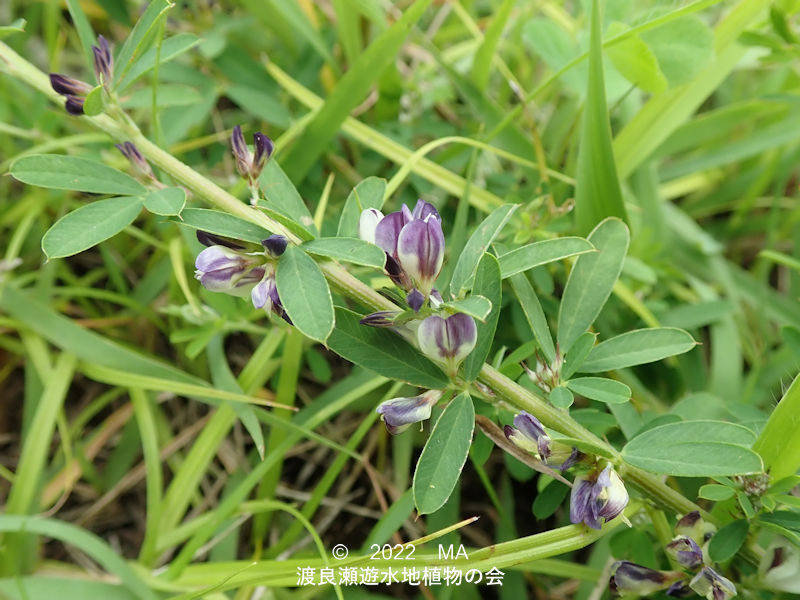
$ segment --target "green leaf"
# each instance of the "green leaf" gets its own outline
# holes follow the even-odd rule
[[[537,494],[533,502],[532,511],[535,517],[540,520],[545,519],[553,515],[558,508],[563,502],[569,492],[570,488],[558,481],[553,480],[543,489]]]
[[[10,24],[6,25],[0,26],[0,39],[7,37],[16,33],[24,32],[27,21],[23,18],[18,18]]]
[[[484,322],[477,321],[477,341],[475,347],[465,360],[463,369],[465,380],[470,381],[474,380],[480,371],[491,349],[502,305],[502,283],[500,277],[500,268],[497,260],[493,255],[485,253],[478,266],[475,276],[473,288],[473,294],[479,294],[489,300],[491,304],[491,311]]]
[[[329,149],[343,122],[350,114],[365,98],[382,72],[393,62],[412,28],[430,4],[432,0],[416,0],[394,24],[379,35],[367,49],[361,53],[328,96],[322,107],[313,117],[283,159],[287,167],[287,172],[291,179],[300,182],[323,153]]]
[[[185,205],[186,199],[186,193],[184,189],[180,187],[169,187],[149,192],[144,198],[144,205],[147,210],[152,213],[165,216],[173,216],[180,215]]]
[[[462,392],[449,403],[435,424],[418,460],[413,480],[414,500],[419,514],[430,514],[443,506],[452,492],[467,458],[473,435],[475,416],[472,400],[467,392]]]
[[[467,242],[456,263],[450,283],[450,292],[453,297],[459,298],[469,289],[479,262],[494,239],[509,220],[517,205],[507,204],[494,209],[478,227]]]
[[[578,371],[585,360],[589,355],[594,345],[597,335],[591,332],[585,332],[578,338],[566,352],[561,372],[561,380],[568,380],[574,373]]]
[[[277,269],[276,282],[280,299],[294,326],[309,338],[324,343],[334,328],[334,311],[331,294],[326,280],[317,263],[297,246],[289,246],[279,260]]]
[[[154,30],[161,19],[166,17],[167,11],[174,5],[168,0],[153,0],[144,11],[121,48],[115,60],[115,77],[117,85],[124,80],[129,71],[132,67],[133,61],[137,60],[144,52],[147,42],[152,39],[150,35]]]
[[[717,562],[724,562],[731,558],[736,554],[743,544],[746,538],[749,526],[748,521],[744,520],[737,520],[727,524],[721,528],[714,534],[709,543],[708,550],[711,560]]]
[[[159,64],[163,64],[181,55],[200,43],[200,38],[193,34],[187,33],[182,33],[163,40],[159,53],[156,48],[152,48],[146,52],[132,64],[128,72],[122,81],[118,84],[116,91],[121,92],[140,77],[153,69],[158,58]],[[159,94],[161,94],[161,89],[159,86]]]
[[[222,236],[258,244],[271,235],[269,231],[254,224],[229,214],[219,211],[209,209],[187,208],[181,212],[180,219],[174,218],[175,222],[196,229]]]
[[[494,11],[491,22],[487,28],[482,42],[474,56],[470,75],[476,87],[483,89],[488,83],[492,61],[502,34],[515,4],[515,0],[504,0],[499,8]]]
[[[762,457],[766,469],[770,474],[772,481],[776,481],[796,474],[800,466],[800,375],[797,375],[781,400],[773,411],[752,448]]]
[[[617,217],[623,221],[628,221],[623,200],[613,151],[611,131],[605,95],[600,8],[600,0],[594,0],[591,19],[591,31],[588,63],[589,67],[586,102],[584,106],[576,171],[575,202],[576,221],[579,233],[584,234],[590,231],[602,220],[609,217]]]
[[[306,242],[301,246],[303,250],[311,254],[328,257],[346,262],[383,269],[387,255],[382,249],[375,245],[357,238],[338,237],[336,238],[321,238]]]
[[[472,293],[469,297],[451,302],[445,303],[443,307],[467,314],[480,321],[484,321],[490,313],[492,309],[492,302],[484,296]]]
[[[105,108],[105,93],[102,85],[98,85],[89,92],[86,96],[83,109],[86,116],[95,116],[101,114]]]
[[[537,296],[530,282],[523,272],[510,277],[510,283],[534,335],[536,341],[550,363],[554,362],[556,353],[555,347],[547,320]]]
[[[621,404],[627,402],[631,396],[631,390],[628,386],[621,382],[605,378],[595,377],[584,377],[569,380],[566,384],[570,390],[587,398],[598,401],[611,404]]]
[[[314,237],[319,234],[308,208],[294,185],[275,160],[270,160],[262,172],[259,181],[259,186],[267,200],[267,206],[274,209],[288,217]]]
[[[758,520],[763,523],[768,523],[777,525],[783,528],[800,534],[800,512],[785,510],[777,510],[771,513],[763,514],[759,515]]]
[[[707,65],[712,56],[714,37],[713,31],[699,17],[687,15],[673,20],[659,27],[643,33],[640,38],[645,42],[657,59],[661,71],[672,88],[690,81]]]
[[[631,465],[656,473],[678,476],[695,477],[721,476],[758,473],[764,471],[760,457],[749,448],[755,438],[753,432],[743,426],[724,422],[703,420],[667,424],[652,428],[634,437],[622,450],[622,458]]]
[[[560,386],[556,387],[550,392],[549,397],[551,403],[558,408],[566,410],[574,403],[574,397],[571,391],[565,387]]]
[[[332,350],[349,361],[378,373],[386,377],[408,382],[415,386],[432,389],[444,389],[448,384],[448,379],[439,368],[399,335],[389,330],[364,326],[359,323],[361,316],[344,308],[336,307],[336,326],[328,339],[327,345]]]
[[[523,272],[535,267],[569,257],[594,251],[594,247],[587,240],[577,237],[563,237],[550,240],[546,240],[525,245],[500,256],[498,259],[500,263],[502,278],[505,279],[517,273]]]
[[[93,54],[91,46],[96,43],[95,34],[79,0],[66,0],[66,4],[73,24],[77,31],[84,55],[86,68],[90,70],[93,63]]]
[[[102,194],[129,195],[137,195],[145,193],[146,189],[135,179],[122,172],[95,161],[73,156],[41,154],[25,156],[14,162],[10,171],[14,178],[25,183],[47,188],[63,189]]]
[[[658,61],[654,53],[638,35],[632,34],[624,39],[606,48],[606,53],[618,71],[629,81],[643,90],[652,93],[659,93],[665,91],[668,85],[667,79],[661,71]],[[606,33],[607,38],[613,37],[624,32],[628,27],[621,23],[616,22],[611,24]]]
[[[381,209],[387,184],[385,179],[374,177],[368,177],[356,185],[346,199],[339,223],[337,237],[358,237],[358,225],[361,212],[369,208]]]
[[[613,218],[602,220],[588,236],[588,241],[599,251],[579,256],[569,276],[563,293],[558,315],[558,344],[560,348],[568,348],[591,326],[605,304],[622,269],[629,242],[629,234],[627,226],[620,220]]]
[[[42,239],[42,248],[49,259],[71,256],[89,248],[115,235],[133,222],[141,211],[142,202],[139,198],[129,197],[120,197],[95,201],[79,208],[59,219],[45,234]]]
[[[727,486],[718,484],[708,484],[700,487],[698,493],[698,497],[714,501],[723,501],[732,498],[735,494],[735,490]]]
[[[614,337],[593,347],[588,357],[578,369],[582,372],[603,372],[653,362],[671,356],[687,352],[696,346],[696,341],[685,331],[673,328],[652,328],[631,331]]]

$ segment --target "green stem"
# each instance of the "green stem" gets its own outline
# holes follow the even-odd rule
[[[132,121],[123,114],[119,121],[107,115],[81,118],[105,132],[118,141],[132,141],[149,161],[216,208],[261,226],[270,231],[283,235],[293,243],[301,242],[296,236],[263,213],[238,199],[146,138]],[[583,440],[607,450],[619,462],[619,452],[579,424],[566,413],[557,409],[529,390],[524,388],[486,364],[480,372],[479,379],[499,396],[517,408],[528,411],[549,427],[571,437]],[[710,522],[717,522],[698,506],[668,486],[659,477],[622,463],[622,475],[661,506],[680,514],[698,510]],[[320,267],[329,283],[337,290],[370,310],[400,310],[394,304],[360,281],[338,264],[322,260]],[[6,45],[0,42],[0,70],[31,85],[59,104],[64,100],[50,88],[48,77]]]

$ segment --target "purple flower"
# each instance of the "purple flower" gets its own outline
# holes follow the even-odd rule
[[[203,250],[197,257],[195,264],[196,269],[195,276],[203,286],[211,291],[226,293],[239,296],[247,296],[264,275],[264,268],[258,268],[259,261],[254,257],[242,252],[220,245],[214,245]]]
[[[421,351],[430,358],[446,365],[451,373],[455,374],[459,365],[469,354],[475,346],[477,339],[477,327],[472,317],[462,313],[457,313],[445,318],[435,315],[425,318],[420,325],[417,332],[417,338]]]
[[[136,169],[148,178],[155,179],[150,165],[135,145],[131,141],[127,141],[122,144],[115,144],[115,146],[128,160]]]
[[[380,404],[376,410],[381,416],[390,434],[397,434],[408,428],[410,425],[430,418],[432,408],[442,396],[442,391],[432,390],[415,397],[397,398],[388,400]]]
[[[684,567],[692,570],[700,567],[703,563],[703,552],[699,545],[691,538],[686,536],[678,536],[671,541],[666,547],[666,552],[679,564]]]
[[[602,524],[600,518],[607,522],[618,516],[628,503],[629,497],[622,480],[609,464],[600,473],[588,478],[576,477],[571,494],[570,518],[571,522],[576,524],[582,522],[594,529],[600,529]]]
[[[515,416],[513,420],[515,427],[505,426],[504,431],[507,438],[518,447],[544,461],[549,457],[551,453],[550,444],[551,440],[540,421],[528,413],[524,411]]]
[[[677,523],[675,529],[676,534],[690,538],[702,547],[713,535],[716,531],[716,527],[713,524],[705,522],[701,517],[699,511],[692,511],[681,518]]]
[[[281,256],[286,250],[288,243],[287,238],[278,234],[274,234],[265,239],[261,242],[265,249],[271,256],[276,258]]]
[[[52,89],[59,94],[66,96],[84,96],[92,90],[92,86],[85,82],[57,73],[49,73],[50,81]]]
[[[689,586],[694,592],[708,600],[726,600],[737,595],[736,588],[732,582],[709,567],[705,567],[690,581]]]
[[[631,595],[646,596],[658,591],[666,589],[685,576],[681,573],[673,571],[658,571],[627,561],[619,561],[612,565],[612,574],[609,580],[609,586],[612,591],[624,595]]]
[[[232,151],[236,162],[236,167],[241,176],[247,179],[251,189],[257,186],[258,179],[267,161],[274,150],[274,145],[271,139],[259,131],[254,134],[254,140],[255,156],[251,153],[247,146],[240,126],[234,126],[231,138]]]
[[[74,116],[80,116],[84,114],[84,107],[85,99],[82,97],[70,95],[66,95],[65,110],[70,114]]]
[[[425,301],[431,295],[434,283],[441,269],[444,255],[445,242],[439,214],[433,205],[420,199],[412,212],[405,204],[401,210],[384,216],[376,209],[367,209],[362,212],[359,221],[359,237],[381,247],[387,255],[386,268],[388,274],[397,285],[409,291],[416,291]],[[420,296],[414,295],[413,300],[416,305]]]
[[[102,35],[98,35],[98,45],[92,47],[96,80],[106,86],[110,85],[113,79],[113,55],[106,39]]]
[[[380,311],[364,316],[359,322],[360,324],[375,327],[392,327],[394,324],[394,320],[398,315],[399,313],[395,311]]]

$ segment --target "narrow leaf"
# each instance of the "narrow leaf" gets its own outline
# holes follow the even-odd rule
[[[462,392],[450,402],[437,421],[425,445],[418,461],[413,480],[414,500],[419,514],[430,514],[443,506],[455,487],[468,455],[474,428],[475,416],[472,400],[467,392]]]
[[[129,197],[120,197],[96,201],[86,205],[62,217],[46,232],[42,239],[42,248],[49,259],[70,256],[87,249],[115,235],[133,222],[141,211],[142,202],[139,198]]]
[[[473,294],[477,294],[488,299],[491,304],[491,311],[484,321],[477,321],[477,339],[476,346],[464,362],[464,376],[466,381],[471,381],[476,378],[490,352],[499,317],[502,304],[502,284],[500,276],[500,269],[497,258],[486,252],[478,265],[475,276],[473,288]]]
[[[226,213],[209,209],[186,208],[181,213],[181,219],[175,219],[179,224],[222,236],[258,244],[269,236],[271,232],[247,221]]]
[[[153,69],[157,59],[163,64],[181,55],[200,43],[200,39],[195,35],[187,33],[182,33],[163,40],[159,53],[156,48],[151,48],[132,64],[127,74],[117,87],[117,92],[121,92],[140,77]]]
[[[590,399],[610,404],[621,404],[627,402],[631,396],[631,389],[623,383],[610,379],[598,377],[583,377],[569,380],[566,385],[571,391]]]
[[[282,303],[293,323],[305,336],[320,342],[325,342],[334,327],[334,312],[331,294],[326,280],[315,261],[297,246],[289,246],[278,263],[276,281],[279,295]]]
[[[584,372],[603,372],[656,361],[671,356],[684,353],[694,348],[697,343],[688,333],[683,330],[674,328],[652,328],[631,331],[614,337],[593,347],[588,357],[577,370]]]
[[[62,189],[101,194],[136,195],[145,193],[146,189],[135,179],[122,172],[98,162],[84,158],[61,155],[46,155],[27,155],[14,162],[10,171],[14,178],[25,183],[47,188]]]
[[[550,240],[546,240],[525,245],[509,252],[499,257],[502,278],[505,279],[517,273],[523,272],[535,267],[572,256],[594,251],[594,247],[587,240],[577,237],[564,237]]]
[[[555,360],[556,352],[549,326],[547,320],[537,296],[530,282],[524,273],[519,273],[510,277],[510,283],[537,342],[550,364]]]
[[[772,481],[776,481],[795,474],[800,468],[800,376],[798,374],[773,411],[753,447],[760,455],[764,461],[765,468],[769,471]]]
[[[302,249],[311,254],[327,257],[346,262],[383,269],[386,259],[386,255],[382,249],[375,245],[356,238],[342,237],[335,238],[322,238],[306,242],[302,245]]]
[[[166,12],[174,5],[168,0],[152,0],[139,19],[120,50],[115,61],[115,77],[117,84],[123,80],[132,66],[133,62],[143,54],[147,42],[150,38],[150,34],[160,20],[166,16]]]
[[[481,295],[473,294],[464,299],[446,303],[442,306],[449,309],[467,314],[480,321],[484,321],[492,309],[492,302],[487,298]]]
[[[749,525],[747,520],[741,519],[727,524],[714,534],[709,543],[708,550],[709,556],[712,561],[723,562],[731,558],[736,554],[743,544],[747,536]]]

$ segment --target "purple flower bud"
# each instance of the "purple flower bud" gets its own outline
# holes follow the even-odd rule
[[[61,95],[80,96],[88,94],[92,90],[92,86],[85,82],[57,73],[49,73],[50,81],[52,89]]]
[[[362,211],[359,219],[358,234],[360,239],[375,244],[376,242],[376,228],[378,224],[384,217],[384,216],[380,210],[373,208],[369,208]]]
[[[435,315],[429,316],[422,321],[417,332],[417,337],[420,348],[425,355],[434,360],[447,364],[452,374],[455,372],[459,365],[474,348],[477,340],[477,327],[472,317],[462,313],[457,313],[445,318]]]
[[[442,391],[432,390],[416,397],[396,398],[383,402],[377,407],[376,412],[382,415],[382,419],[385,423],[390,434],[397,434],[408,428],[410,425],[430,418],[432,408],[441,397]]]
[[[427,297],[432,289],[443,263],[445,242],[441,224],[433,215],[429,215],[425,220],[413,220],[403,227],[398,237],[397,244],[397,255],[398,261],[403,269],[409,276],[414,285],[418,289]]]
[[[80,116],[84,114],[84,98],[79,96],[67,95],[66,97],[65,108],[68,113],[75,116]]]
[[[505,426],[504,431],[507,438],[518,447],[544,461],[550,456],[550,438],[545,431],[543,426],[540,421],[528,413],[524,411],[515,416],[513,420],[515,427]]]
[[[425,301],[425,296],[415,288],[406,296],[406,301],[409,306],[415,312],[419,312],[423,305]]]
[[[261,242],[265,249],[271,256],[276,258],[282,255],[285,251],[289,241],[283,236],[278,234],[274,234],[265,239]]]
[[[231,143],[234,157],[236,161],[236,167],[241,176],[250,179],[250,168],[252,157],[248,149],[240,126],[238,125],[233,128],[231,139]]]
[[[588,526],[594,529],[601,529],[601,518],[608,522],[620,514],[628,503],[629,497],[624,485],[618,474],[612,468],[609,464],[600,473],[588,478],[576,477],[571,494],[570,519],[573,524],[583,522]]]
[[[703,551],[692,538],[685,536],[678,536],[671,541],[666,547],[667,554],[673,558],[677,563],[686,568],[694,570],[703,565]]]
[[[419,198],[412,213],[413,219],[426,220],[431,215],[441,223],[441,218],[436,208],[431,204]]]
[[[110,85],[113,79],[113,56],[107,40],[102,35],[98,35],[98,46],[92,46],[94,62],[94,69],[97,81],[101,82],[105,85]]]
[[[263,169],[274,150],[274,142],[267,136],[259,131],[254,134],[254,142],[255,152],[252,163],[251,172],[253,180],[258,179]]]
[[[708,600],[726,600],[737,595],[736,588],[732,582],[709,567],[705,567],[690,581],[689,586],[694,592]]]
[[[251,300],[255,308],[263,308],[268,312],[272,310],[274,305],[281,305],[277,290],[277,286],[274,276],[265,276],[259,283],[255,285],[251,291]]]
[[[700,547],[711,538],[716,531],[716,527],[713,524],[705,522],[701,517],[699,511],[692,511],[680,519],[677,523],[675,529],[676,534],[690,538],[696,542]]]
[[[372,313],[366,316],[359,321],[360,324],[375,327],[390,327],[394,325],[394,319],[398,313],[394,311],[377,311],[379,312]]]
[[[388,255],[398,261],[398,239],[401,232],[406,225],[410,220],[406,214],[402,211],[398,211],[387,215],[377,223],[374,233],[375,244],[382,248]]]
[[[197,230],[196,233],[197,240],[206,247],[217,245],[225,246],[226,247],[237,250],[243,250],[244,247],[226,238],[201,230]],[[119,145],[117,145],[118,149]]]
[[[685,576],[681,573],[673,571],[664,572],[652,569],[627,561],[619,561],[612,565],[612,574],[609,581],[611,591],[624,595],[632,595],[645,596],[667,588]]]
[[[197,257],[195,264],[196,269],[195,278],[199,280],[203,286],[211,291],[227,293],[233,295],[246,296],[251,290],[264,276],[264,268],[256,268],[256,262],[254,258],[243,253],[224,246],[210,246],[201,252]]]
[[[115,144],[115,146],[139,172],[148,177],[153,178],[154,176],[150,165],[135,145],[131,141],[127,141],[122,144]]]

